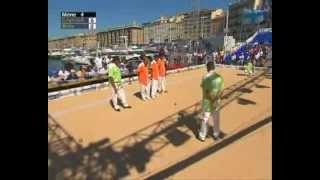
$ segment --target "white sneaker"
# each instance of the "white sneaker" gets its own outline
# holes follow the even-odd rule
[[[151,99],[148,95],[146,98],[147,100],[151,100]]]
[[[200,132],[199,134],[199,139],[204,142],[206,137],[200,135]]]
[[[203,121],[202,121],[200,130],[198,135],[200,140],[202,141],[206,141],[205,140],[207,133],[207,124]]]

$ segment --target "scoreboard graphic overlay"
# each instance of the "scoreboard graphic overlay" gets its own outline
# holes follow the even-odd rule
[[[67,12],[63,11],[65,12],[61,12],[61,28],[64,29],[84,29],[95,30],[96,28],[96,12]]]

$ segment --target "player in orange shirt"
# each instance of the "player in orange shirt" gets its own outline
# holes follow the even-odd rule
[[[157,93],[158,88],[159,74],[159,69],[158,65],[156,61],[157,57],[154,58],[156,59],[152,60],[151,65],[151,93],[151,97],[154,98],[159,95]]]
[[[157,62],[159,69],[159,83],[158,87],[159,93],[166,92],[164,93],[168,92],[166,90],[165,78],[166,74],[166,67],[167,61],[164,55],[166,54],[164,52],[162,48],[159,53],[159,59],[158,57]]]
[[[141,96],[144,101],[149,100],[150,100],[150,95],[149,97],[150,91],[150,81],[148,77],[148,73],[149,61],[147,57],[143,55],[141,55],[140,58],[143,62],[141,62],[138,66],[137,70],[139,82],[141,89]]]

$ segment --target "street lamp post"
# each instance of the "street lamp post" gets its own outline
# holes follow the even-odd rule
[[[224,52],[226,50],[226,46],[228,42],[228,34],[229,28],[228,30],[229,22],[229,2],[228,4],[226,18],[226,29],[225,27],[226,31],[225,29],[226,33],[224,40]]]
[[[170,43],[172,41],[171,36],[171,23],[169,21],[169,37]]]
[[[204,36],[203,32],[204,18],[206,17],[201,17],[201,37],[203,40]]]

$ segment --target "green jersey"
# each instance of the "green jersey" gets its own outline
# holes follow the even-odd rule
[[[121,72],[120,68],[115,64],[114,63],[110,63],[108,66],[108,77],[112,77],[116,85],[120,86],[121,84],[122,86]]]
[[[248,72],[252,73],[253,71],[253,64],[250,62],[248,62],[246,66],[245,64],[245,70],[248,74]]]
[[[213,103],[211,102],[210,95],[216,96],[220,93],[221,93],[224,87],[224,81],[222,77],[218,74],[214,72],[209,72],[203,79],[201,85],[203,92],[202,108],[204,112],[209,112],[218,111],[220,107],[221,100],[220,97],[217,97],[216,101]]]

